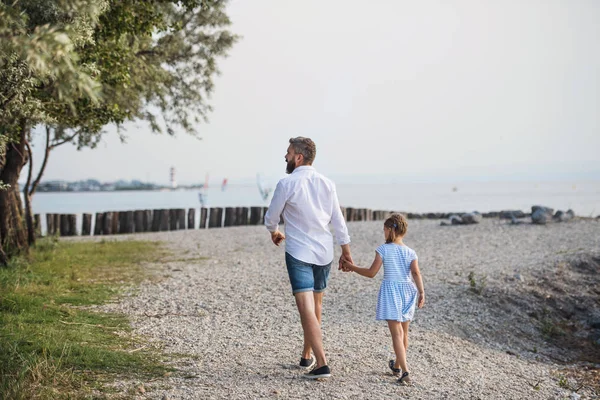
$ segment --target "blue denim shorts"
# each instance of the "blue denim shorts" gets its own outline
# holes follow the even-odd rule
[[[311,291],[318,293],[322,292],[326,289],[330,271],[331,263],[322,266],[313,264],[306,263],[295,258],[286,252],[285,255],[285,259],[289,277],[292,288],[293,294],[299,293],[300,292]]]

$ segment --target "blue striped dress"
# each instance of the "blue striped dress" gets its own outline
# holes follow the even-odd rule
[[[413,260],[417,259],[417,255],[415,251],[404,245],[400,245],[393,243],[387,243],[378,247],[376,250],[383,260],[384,275],[379,292],[376,313],[376,320],[391,320],[404,322],[412,320],[413,318],[418,297],[418,292],[415,284],[410,275],[410,266]]]

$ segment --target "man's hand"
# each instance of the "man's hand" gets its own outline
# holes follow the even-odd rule
[[[356,267],[353,263],[345,259],[343,259],[343,261],[342,270],[345,272],[351,272],[354,270],[351,268]]]
[[[285,241],[285,235],[279,231],[277,230],[278,231],[271,232],[271,239],[273,243],[277,246],[279,246],[284,239]]]
[[[342,245],[342,254],[340,257],[339,261],[338,270],[344,270],[344,261],[346,261],[351,264],[355,264],[354,263],[351,256],[350,250],[350,246],[351,245],[347,244],[346,245]]]

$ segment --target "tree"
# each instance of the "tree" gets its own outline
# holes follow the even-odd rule
[[[0,154],[0,181],[7,186],[0,193],[0,263],[6,263],[9,256],[27,248],[22,206],[18,190],[18,181],[21,170],[26,161],[26,147],[32,127],[50,117],[46,113],[47,104],[52,101],[70,104],[76,99],[85,97],[94,103],[99,86],[87,72],[87,66],[78,64],[74,45],[89,40],[89,33],[106,5],[101,1],[95,3],[91,1],[56,2],[31,0],[11,3],[4,1],[0,5],[0,110],[0,132],[3,150]],[[51,97],[38,95],[53,82]]]
[[[46,161],[52,146],[74,142],[79,148],[96,146],[103,133],[103,127],[111,123],[119,125],[126,121],[140,119],[148,121],[153,131],[174,134],[177,125],[190,134],[197,134],[196,124],[205,119],[211,110],[208,99],[213,89],[212,79],[217,72],[216,58],[224,56],[237,38],[225,29],[230,23],[224,11],[226,0],[143,1],[126,0],[63,2],[43,1],[14,2],[10,7],[4,2],[0,17],[11,16],[0,28],[0,54],[2,58],[0,69],[15,82],[13,90],[0,88],[0,102],[10,104],[12,111],[0,117],[0,124],[9,139],[5,156],[0,161],[0,179],[11,186],[0,195],[0,206],[11,206],[9,214],[0,212],[0,238],[4,252],[9,255],[28,246],[24,239],[21,204],[16,186],[22,166],[32,155],[27,149],[33,125],[46,124],[54,133],[52,142],[47,141]],[[51,32],[36,42],[45,41],[43,55],[50,54],[47,69],[41,72],[19,45],[37,32]],[[29,188],[29,178],[25,190],[27,220],[31,222],[30,196],[35,192],[36,184]],[[64,65],[55,61],[64,59]],[[40,57],[34,49],[34,56]]]

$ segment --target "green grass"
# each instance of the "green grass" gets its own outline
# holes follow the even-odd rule
[[[472,270],[468,275],[467,279],[469,280],[470,290],[475,293],[479,295],[481,295],[483,292],[486,286],[487,282],[487,276],[483,275],[484,276],[479,277],[479,280],[476,280],[476,278],[475,274]]]
[[[137,351],[142,345],[140,339],[131,334],[127,318],[122,315],[95,312],[84,306],[104,303],[117,297],[125,287],[138,283],[149,274],[144,273],[143,262],[165,257],[164,251],[156,243],[135,241],[105,241],[93,243],[58,242],[55,238],[41,240],[28,258],[15,258],[7,268],[0,268],[0,399],[41,399],[97,397],[104,384],[121,375],[149,377],[161,376],[168,370],[160,363],[160,355],[146,349]]]

